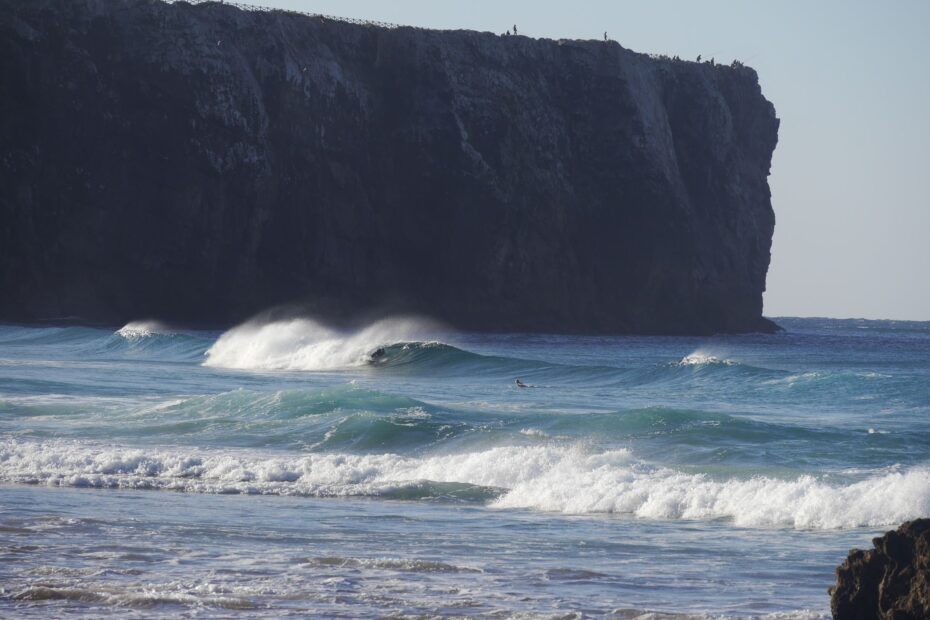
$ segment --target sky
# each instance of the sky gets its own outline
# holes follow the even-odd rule
[[[692,58],[699,54],[727,63],[736,58],[758,70],[763,94],[774,103],[781,125],[770,178],[776,225],[763,312],[768,316],[821,316],[851,318],[930,320],[930,0],[863,1],[857,0],[783,0],[776,2],[721,0],[667,0],[543,2],[530,0],[477,0],[463,1],[403,0],[251,0],[255,3],[294,10],[436,28],[459,28],[501,32],[515,24],[523,35],[553,38],[601,38],[606,30],[612,39],[633,50]]]

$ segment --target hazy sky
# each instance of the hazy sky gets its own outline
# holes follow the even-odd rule
[[[605,29],[613,39],[634,50],[693,58],[700,54],[727,63],[735,57],[757,69],[764,95],[775,104],[781,125],[770,181],[777,220],[765,304],[765,315],[885,318],[930,320],[930,72],[930,0],[875,2],[827,0],[766,2],[725,0],[540,2],[529,0],[475,0],[459,2],[420,0],[252,0],[256,3],[304,11],[440,28],[463,28],[501,32],[516,23],[522,35],[558,38],[601,38]]]

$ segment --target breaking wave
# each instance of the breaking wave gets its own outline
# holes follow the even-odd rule
[[[206,352],[206,366],[236,369],[259,370],[297,370],[310,371],[331,370],[362,366],[376,360],[373,356],[379,349],[400,343],[427,342],[441,330],[438,325],[427,320],[415,318],[395,318],[383,319],[357,331],[344,331],[331,328],[311,319],[299,318],[266,323],[248,322],[225,332]]]
[[[921,465],[898,471],[875,472],[858,480],[837,480],[809,475],[788,479],[765,477],[718,479],[702,473],[689,473],[639,462],[628,450],[593,451],[580,444],[560,446],[506,446],[465,453],[415,457],[392,454],[310,454],[292,457],[246,450],[113,448],[87,443],[58,441],[40,442],[9,440],[0,445],[0,479],[4,482],[86,487],[172,490],[191,492],[316,496],[378,496],[402,499],[436,499],[485,502],[493,508],[528,509],[575,514],[610,513],[653,519],[728,520],[739,526],[786,526],[801,529],[825,529],[886,526],[930,513],[930,469]]]
[[[150,338],[154,336],[173,335],[175,332],[166,325],[158,321],[150,320],[144,321],[131,321],[115,332],[115,334],[128,340],[135,340],[145,338]]]
[[[702,366],[713,365],[732,366],[738,363],[724,357],[720,357],[698,350],[682,358],[678,363],[679,366]]]

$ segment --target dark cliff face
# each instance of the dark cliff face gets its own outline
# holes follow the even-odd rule
[[[648,58],[613,43],[537,40],[480,33],[377,28],[277,12],[247,12],[217,4],[168,4],[148,0],[0,0],[0,318],[23,320],[67,316],[114,322],[143,317],[190,323],[228,324],[274,304],[299,301],[335,315],[384,310],[426,313],[464,328],[647,333],[698,333],[770,329],[760,314],[774,222],[767,179],[778,126],[773,107],[762,95],[754,70]]]

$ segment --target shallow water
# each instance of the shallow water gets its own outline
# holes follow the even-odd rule
[[[908,518],[930,515],[930,323],[781,319],[785,334],[710,338],[580,337],[460,334],[424,321],[394,319],[352,332],[336,332],[308,320],[243,325],[224,334],[173,330],[149,321],[119,329],[0,326],[0,614],[93,617],[114,609],[139,616],[317,615],[347,617],[392,615],[579,615],[635,617],[647,611],[715,616],[820,617],[828,612],[827,588],[847,550]]]

